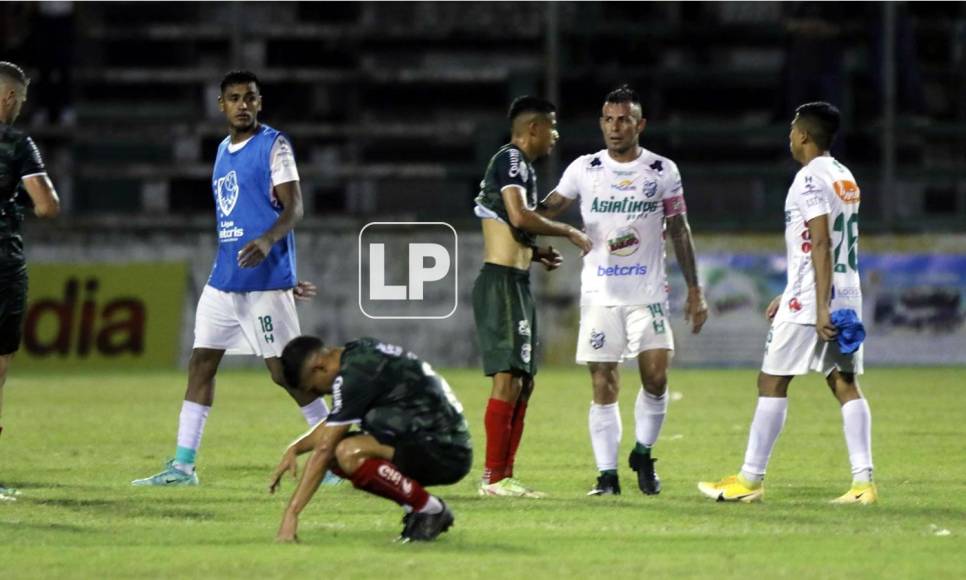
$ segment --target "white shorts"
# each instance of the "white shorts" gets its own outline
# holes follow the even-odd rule
[[[590,362],[619,362],[636,357],[640,353],[647,350],[662,349],[673,350],[673,336],[671,326],[665,315],[666,306],[659,303],[650,305],[607,306],[589,305],[582,305],[576,357],[577,362],[583,364]]]
[[[834,370],[858,375],[863,373],[863,346],[850,356],[841,354],[836,342],[827,342],[819,339],[814,325],[807,325],[788,322],[779,322],[772,325],[766,340],[764,358],[761,369],[766,374],[777,376],[805,375],[810,371],[821,372],[825,377]]]
[[[194,348],[224,349],[228,355],[257,355],[264,358],[279,357],[288,342],[301,334],[292,289],[245,292],[225,292],[206,285],[197,306],[194,333]]]

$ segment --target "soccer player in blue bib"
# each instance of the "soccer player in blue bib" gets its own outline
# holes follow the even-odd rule
[[[280,358],[283,347],[300,333],[294,299],[314,296],[315,286],[296,280],[294,227],[303,215],[299,177],[291,144],[281,132],[257,121],[262,105],[259,82],[251,71],[229,72],[222,81],[218,105],[228,121],[230,133],[219,146],[213,170],[212,184],[217,220],[218,249],[215,262],[196,309],[193,349],[189,364],[187,389],[180,416],[175,456],[161,473],[131,482],[137,486],[198,485],[195,458],[214,396],[214,380],[224,354],[244,354],[262,356],[274,382],[286,389],[299,406],[310,427],[324,420],[329,412],[322,397],[286,386]]]

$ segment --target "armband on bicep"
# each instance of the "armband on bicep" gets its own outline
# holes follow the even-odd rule
[[[681,195],[671,198],[663,199],[663,206],[665,217],[668,218],[684,214],[687,212],[686,204],[683,195]]]

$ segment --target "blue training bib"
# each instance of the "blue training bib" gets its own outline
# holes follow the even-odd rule
[[[219,146],[213,170],[212,184],[217,220],[218,250],[208,282],[214,288],[228,292],[243,292],[293,288],[296,284],[296,258],[294,232],[290,232],[281,240],[274,244],[265,260],[253,268],[240,268],[237,263],[237,254],[246,244],[262,235],[275,223],[282,210],[282,205],[274,198],[271,171],[271,149],[282,133],[266,125],[260,125],[254,136],[239,150],[233,153],[228,150],[231,137],[226,137]]]

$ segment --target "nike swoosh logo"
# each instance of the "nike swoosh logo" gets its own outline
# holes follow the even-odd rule
[[[731,499],[739,500],[754,495],[754,491],[752,493],[736,496]],[[717,501],[726,501],[724,496],[724,492],[721,492],[719,496]]]

